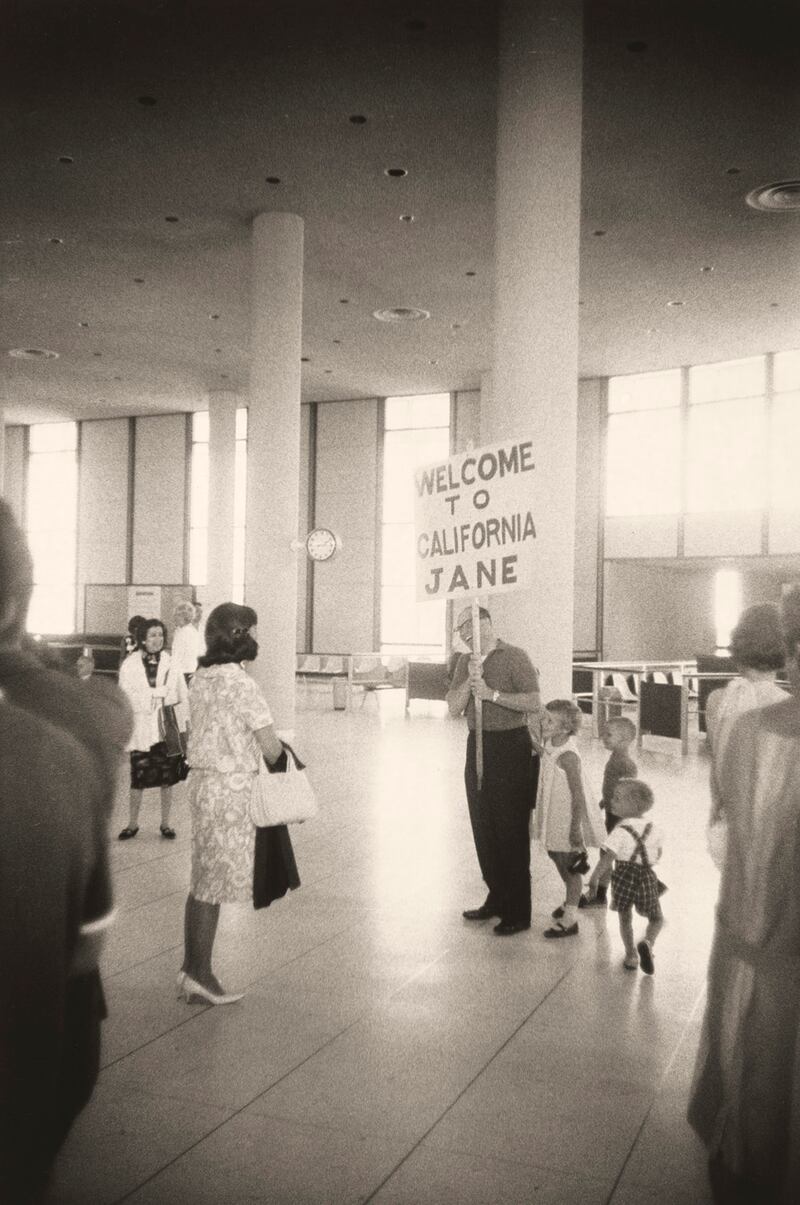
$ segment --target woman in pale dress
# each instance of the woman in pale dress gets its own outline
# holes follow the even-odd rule
[[[189,802],[192,825],[191,883],[185,911],[185,957],[177,984],[186,1001],[196,997],[213,1004],[228,1004],[242,998],[224,991],[212,969],[212,956],[221,903],[252,902],[255,837],[255,827],[250,816],[250,802],[262,756],[272,766],[284,751],[275,731],[269,707],[257,683],[248,675],[242,663],[255,660],[259,650],[254,634],[258,616],[251,608],[225,602],[210,613],[205,629],[206,651],[191,682],[189,696],[191,719],[188,759],[192,769],[189,781]]]
[[[709,851],[716,865],[721,868],[725,855],[726,827],[718,786],[718,770],[735,720],[744,712],[780,701],[785,693],[775,680],[777,671],[784,666],[785,656],[779,610],[772,604],[759,604],[746,608],[731,635],[731,657],[740,676],[710,694],[706,706],[707,737],[712,759],[710,782],[712,802],[708,831]]]
[[[749,711],[736,719],[717,768],[717,785],[728,826],[727,853],[721,877],[714,943],[709,968],[706,1012],[688,1118],[709,1149],[712,1190],[716,1201],[774,1205],[800,1200],[800,696],[800,587],[795,587],[783,602],[783,623],[788,670],[792,692],[776,703]]]
[[[173,612],[174,632],[171,651],[174,667],[183,674],[188,686],[197,668],[202,643],[199,632],[194,625],[195,613],[195,605],[187,600],[181,600],[175,607]]]

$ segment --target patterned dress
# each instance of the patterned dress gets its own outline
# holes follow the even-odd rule
[[[225,664],[199,668],[190,683],[189,694],[191,721],[188,755],[192,770],[189,780],[189,804],[192,823],[192,863],[190,892],[195,899],[211,903],[252,901],[255,829],[248,810],[262,754],[253,733],[273,723],[270,710],[259,687],[239,664]]]

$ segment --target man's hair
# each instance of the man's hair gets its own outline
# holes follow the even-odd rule
[[[173,612],[173,619],[176,625],[191,623],[195,617],[196,611],[194,604],[187,600],[181,600],[175,606]]]
[[[570,733],[573,734],[577,733],[581,726],[583,714],[580,709],[572,700],[562,699],[555,699],[548,702],[545,706],[546,710],[552,712],[563,715],[568,724]]]
[[[632,720],[624,716],[611,717],[605,724],[606,730],[611,729],[624,734],[632,742],[636,735],[636,727]]]
[[[21,638],[25,629],[28,608],[33,589],[33,564],[24,533],[17,521],[9,504],[0,497],[0,642],[11,640],[15,642]]]
[[[211,611],[205,626],[206,653],[199,658],[199,665],[206,666],[255,660],[258,652],[258,644],[248,630],[257,624],[257,614],[252,608],[233,603],[222,603]]]
[[[653,807],[654,801],[654,793],[648,784],[642,780],[634,778],[620,778],[617,783],[617,789],[623,788],[626,793],[639,807],[639,815],[643,815]]]

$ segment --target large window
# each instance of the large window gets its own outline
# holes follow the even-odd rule
[[[413,477],[417,467],[447,458],[450,454],[450,394],[386,399],[384,413],[380,640],[382,651],[443,654],[446,646],[446,606],[445,602],[417,603],[415,583]]]
[[[78,425],[73,422],[37,424],[30,427],[26,514],[27,535],[34,565],[34,588],[27,626],[31,632],[62,635],[75,633],[76,627],[77,529],[78,501]]]
[[[666,372],[642,374],[610,379],[609,384],[606,471],[606,514],[621,516],[676,514],[680,508],[681,457],[680,450],[680,410],[681,382],[679,369]]]
[[[766,503],[767,469],[766,444],[765,357],[754,357],[748,359],[695,367],[690,370],[687,454],[687,489],[686,510],[691,513],[702,513],[761,509]]]
[[[189,580],[193,586],[207,585],[208,575],[209,458],[209,415],[206,410],[192,414],[189,522]],[[244,597],[247,446],[247,408],[237,408],[235,422],[234,509],[232,538],[233,554],[233,601],[241,603]]]
[[[774,358],[774,395],[770,428],[770,505],[773,510],[787,510],[800,511],[800,473],[798,469],[798,449],[800,445],[800,350],[777,354]]]

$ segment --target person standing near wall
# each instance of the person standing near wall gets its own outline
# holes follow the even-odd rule
[[[448,710],[453,717],[466,713],[469,730],[465,768],[465,785],[475,846],[481,873],[489,891],[483,904],[462,913],[469,922],[499,917],[494,933],[507,937],[531,928],[531,896],[529,820],[536,793],[539,758],[534,755],[526,714],[541,710],[537,673],[526,652],[495,637],[489,611],[481,606],[479,613],[481,654],[460,654],[447,695]],[[484,768],[482,786],[478,785],[476,766],[475,698],[482,699]],[[460,613],[455,630],[469,650],[473,649],[472,611],[469,606]]]
[[[183,674],[187,687],[196,670],[203,643],[198,629],[194,624],[196,607],[193,603],[183,600],[176,605],[173,612],[174,630],[171,653],[173,667],[175,671]]]

